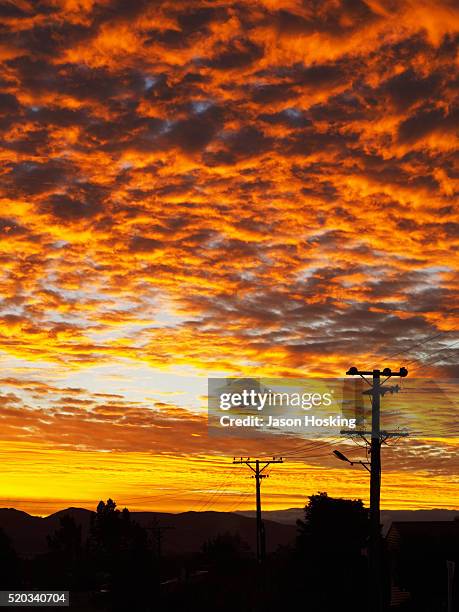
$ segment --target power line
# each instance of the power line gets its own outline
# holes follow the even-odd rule
[[[334,440],[330,441],[325,441],[319,442],[316,444],[312,441],[307,445],[297,449],[290,452],[286,452],[281,455],[285,457],[296,455],[295,454],[304,452],[306,450],[310,450],[314,451],[317,450],[322,447],[327,446],[331,443],[333,443]]]
[[[206,500],[200,506],[197,512],[201,512],[204,511],[222,495],[225,489],[225,485],[234,478],[234,473],[228,472],[222,481]]]
[[[446,350],[449,350],[458,344],[459,344],[459,340],[457,340],[451,345],[443,347],[444,348],[434,350],[433,353],[429,354],[427,352],[427,356],[425,356],[421,358],[414,358],[410,361],[405,363],[405,365],[409,365],[417,361],[421,361],[423,359],[429,359],[437,354]]]
[[[314,440],[305,440],[301,445],[294,449],[290,450],[286,450],[282,452],[276,454],[276,456],[281,455],[279,456],[286,457],[291,457],[298,453],[301,453],[308,450],[308,444],[310,450],[315,451],[323,446],[327,446],[336,442],[340,438],[332,438],[328,441],[319,441],[316,444]]]
[[[387,359],[409,353],[413,349],[423,345],[443,335],[448,333],[448,330],[445,330],[434,334],[412,344],[405,348],[401,350],[397,350],[385,356],[384,358]],[[456,314],[458,309],[451,309],[446,311],[442,311],[443,314]],[[378,359],[381,354],[376,355],[375,353],[371,356]]]
[[[386,356],[385,359],[389,359],[400,355],[405,354],[412,350],[414,348],[421,346],[434,339],[439,337],[445,333],[447,333],[443,331],[424,339],[423,340],[412,345],[405,349],[401,350],[402,351],[392,353]]]
[[[234,512],[237,509],[239,505],[245,501],[251,494],[250,490],[249,492],[242,494],[241,493],[234,504],[234,499],[229,510],[226,511],[230,512]]]
[[[434,352],[423,359],[430,359],[443,352],[444,351],[448,351],[459,344],[459,340],[450,345]],[[443,356],[436,360],[437,361],[431,362],[425,361],[417,366],[411,371],[417,371],[421,367],[427,365],[433,365],[440,361],[444,358]],[[415,361],[421,362],[421,359],[417,359],[409,362],[405,365],[409,365]],[[449,355],[446,357],[450,357],[453,355]]]
[[[307,462],[308,460],[317,459],[321,459],[329,456],[330,449],[329,447],[326,451],[325,448],[323,453],[313,455],[297,456],[291,458],[291,461],[296,461]]]

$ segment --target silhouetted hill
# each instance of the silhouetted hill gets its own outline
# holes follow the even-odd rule
[[[17,552],[32,555],[42,551],[45,544],[46,546],[46,536],[49,532],[49,528],[45,520],[40,517],[32,516],[24,512],[11,508],[0,508],[0,526],[9,537],[14,547]]]
[[[384,526],[389,526],[390,523],[396,521],[450,521],[459,515],[459,510],[435,509],[429,510],[381,510],[381,521]],[[304,508],[290,508],[281,510],[267,511],[263,512],[263,516],[267,519],[280,523],[292,525],[296,524],[297,519],[304,519]],[[255,517],[255,511],[240,511],[239,514],[250,517]]]
[[[47,533],[52,534],[60,525],[60,518],[65,515],[69,515],[72,516],[77,524],[81,525],[83,540],[87,537],[89,530],[91,517],[95,512],[82,508],[70,507],[70,508],[56,512],[43,519],[46,525]],[[45,545],[46,543],[46,536],[45,538]]]
[[[164,532],[163,549],[165,554],[183,554],[200,551],[205,541],[225,532],[237,534],[255,550],[255,519],[240,514],[208,511],[209,512],[187,512],[179,514],[144,512],[131,512],[132,518],[145,528],[151,526],[156,518],[162,526],[171,528]],[[47,536],[52,534],[59,526],[59,518],[66,514],[72,515],[77,523],[82,525],[83,537],[88,533],[92,511],[80,508],[69,508],[45,517],[32,516],[14,509],[0,509],[0,526],[10,538],[17,552],[27,557],[47,551]],[[265,524],[268,551],[274,550],[281,545],[287,545],[295,539],[296,526],[277,523],[266,519]]]
[[[237,534],[255,550],[255,523],[254,512],[244,512],[230,513],[209,511],[205,512],[188,512],[179,514],[146,512],[131,512],[132,518],[144,527],[150,527],[156,518],[161,526],[170,527],[164,533],[163,548],[164,554],[185,554],[199,551],[205,541],[225,532]],[[69,513],[82,528],[83,538],[88,534],[92,511],[81,508],[70,508],[59,511],[46,517],[37,517],[12,508],[0,508],[0,526],[11,539],[14,547],[20,555],[30,556],[47,551],[47,536],[52,534],[59,526],[59,518]],[[304,510],[300,508],[292,508],[284,510],[268,511],[263,513],[266,531],[268,552],[274,550],[279,546],[286,545],[293,542],[296,534],[296,519],[304,517]],[[393,521],[445,521],[454,520],[459,511],[434,509],[432,510],[393,510],[381,511],[385,532]]]
[[[240,535],[254,550],[256,545],[255,538],[255,519],[234,513],[229,513],[209,511],[205,512],[189,512],[178,514],[157,513],[156,516],[162,526],[173,527],[166,532],[164,539],[164,552],[175,553],[192,552],[200,550],[206,540],[224,532]],[[287,545],[294,540],[296,533],[296,528],[290,525],[281,524],[270,520],[265,520],[266,539],[268,552],[274,550],[281,545]],[[143,526],[150,526],[154,514],[149,512],[132,512],[133,518]]]

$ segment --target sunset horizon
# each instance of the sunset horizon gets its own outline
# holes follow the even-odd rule
[[[348,465],[332,454],[337,449],[355,462],[369,461],[364,436],[314,435],[285,430],[264,436],[210,436],[208,428],[208,378],[239,378],[300,380],[344,379],[350,367],[408,369],[397,391],[381,398],[381,413],[410,435],[382,445],[382,510],[459,509],[459,344],[458,71],[459,9],[451,0],[331,0],[326,2],[294,0],[215,1],[23,0],[2,3],[0,124],[2,129],[0,184],[1,281],[0,326],[1,505],[42,517],[72,506],[95,510],[99,501],[110,499],[132,511],[187,512],[253,510],[255,485],[246,466],[233,465],[233,457],[284,457],[262,484],[263,511],[304,507],[309,497],[323,491],[334,498],[370,500],[369,473],[360,464]]]

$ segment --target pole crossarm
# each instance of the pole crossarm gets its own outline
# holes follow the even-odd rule
[[[261,463],[266,463],[266,465],[273,463],[283,463],[283,459],[282,457],[270,459],[271,460],[253,460],[249,458],[245,459],[244,458],[236,459],[234,456],[233,460],[233,464],[255,464],[258,462],[257,461]]]
[[[283,463],[282,457],[279,458],[274,458],[271,460],[251,460],[250,458],[246,459],[241,458],[239,459],[233,458],[233,464],[246,464],[252,471],[256,471],[252,466],[252,464],[256,465],[258,463],[266,463],[260,470],[261,473],[268,465],[278,463]]]
[[[383,396],[387,393],[393,394],[394,393],[398,393],[401,389],[399,385],[391,386],[384,386],[381,384],[379,391],[380,395]],[[372,388],[365,391],[361,393],[364,395],[372,395],[374,391],[373,392],[373,388]]]
[[[356,430],[340,430],[340,435],[359,436],[366,439],[366,436],[371,436],[372,431]],[[389,438],[408,437],[410,433],[406,432],[396,431],[390,432],[383,430],[380,431],[380,436],[385,438],[385,439]]]
[[[381,374],[387,377],[406,377],[408,374],[408,370],[402,366],[398,372],[394,372],[389,368],[385,368],[381,371],[380,369],[376,369],[368,371],[361,371],[353,365],[346,373],[346,375],[351,376],[374,376],[375,373]]]

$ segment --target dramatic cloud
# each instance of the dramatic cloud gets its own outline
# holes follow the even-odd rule
[[[43,388],[82,387],[84,405],[68,399],[38,404],[24,396],[20,405],[6,394],[1,405],[5,439],[91,449],[152,452],[207,453],[232,453],[230,448],[208,447],[203,419],[189,411],[196,408],[189,396],[155,409],[144,394],[163,377],[169,392],[186,388],[189,377],[218,373],[279,376],[342,375],[350,364],[399,366],[409,362],[413,374],[458,377],[458,277],[459,212],[456,205],[459,172],[457,156],[459,10],[453,0],[344,0],[170,1],[78,0],[1,2],[0,83],[0,195],[1,275],[0,334],[3,370],[22,390],[32,371],[37,397]],[[178,439],[169,440],[166,429],[171,410],[180,414]],[[441,413],[439,424],[458,417]]]

